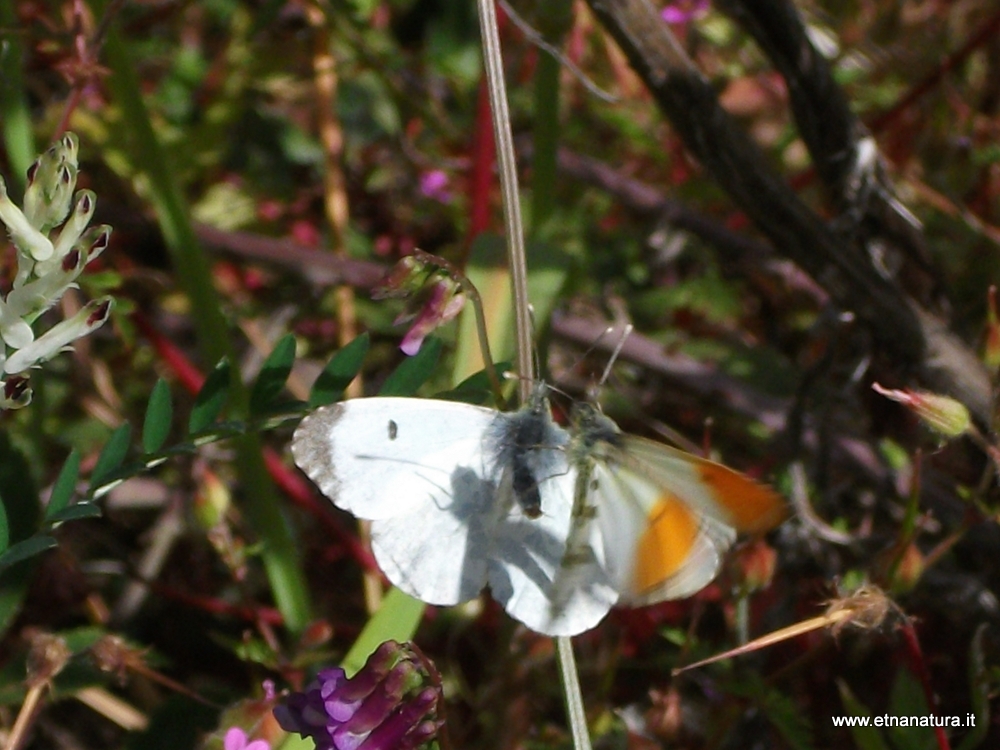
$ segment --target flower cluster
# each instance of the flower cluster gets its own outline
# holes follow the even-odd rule
[[[74,341],[101,326],[108,318],[112,302],[110,297],[92,301],[75,315],[36,337],[32,324],[59,300],[65,291],[72,286],[86,265],[107,247],[111,230],[108,226],[87,227],[94,212],[96,199],[92,190],[76,191],[78,140],[69,132],[33,163],[28,173],[28,184],[22,210],[10,199],[4,181],[0,177],[0,221],[6,226],[16,252],[16,268],[6,295],[0,293],[0,410],[23,407],[32,400],[27,370],[53,357]]]
[[[412,750],[428,743],[436,734],[441,723],[436,716],[440,690],[425,686],[430,668],[412,648],[388,640],[380,646],[356,675],[349,679],[341,668],[324,669],[304,692],[293,693],[274,709],[275,718],[284,729],[313,739],[318,750]]]

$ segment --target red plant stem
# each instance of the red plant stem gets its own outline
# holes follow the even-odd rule
[[[155,328],[141,311],[135,311],[132,315],[132,319],[136,326],[153,346],[154,350],[173,372],[182,385],[190,394],[195,395],[199,392],[205,380],[205,376],[199,370],[174,343],[164,336]]]
[[[315,488],[303,479],[301,474],[289,470],[280,457],[274,449],[264,448],[265,463],[276,484],[293,503],[321,521],[328,535],[337,538],[347,549],[352,558],[367,571],[379,572],[377,564],[367,547],[361,543],[357,536],[349,531],[317,502]]]
[[[495,184],[494,170],[496,161],[496,149],[487,82],[484,71],[480,81],[477,97],[476,114],[471,151],[471,168],[469,177],[470,197],[470,221],[468,234],[466,240],[466,252],[470,248],[476,237],[487,230],[490,225],[492,203],[491,198]],[[501,32],[506,24],[507,16],[498,8],[498,24]]]
[[[911,621],[905,620],[900,628],[903,636],[907,661],[911,670],[920,682],[926,699],[929,711],[936,713],[936,701],[930,681],[930,677],[918,638]],[[950,750],[950,745],[942,726],[935,726],[934,729],[940,750]]]
[[[491,111],[485,77],[480,83],[477,100],[477,109],[473,136],[470,181],[470,222],[466,245],[470,247],[473,241],[478,235],[487,230],[490,224],[492,189],[494,185],[495,143],[491,119]]]
[[[283,624],[283,617],[276,608],[264,606],[249,606],[241,604],[231,604],[217,598],[196,595],[157,581],[147,581],[146,585],[159,596],[211,614],[229,616],[251,622],[265,622],[271,625],[279,626]]]

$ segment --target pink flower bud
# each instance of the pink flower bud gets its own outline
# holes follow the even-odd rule
[[[925,391],[887,389],[875,382],[872,387],[876,392],[894,401],[904,404],[932,429],[947,438],[957,437],[968,431],[973,425],[967,408],[960,402],[949,397]]]

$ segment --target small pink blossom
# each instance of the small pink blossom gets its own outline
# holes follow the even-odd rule
[[[270,745],[266,740],[260,739],[250,741],[244,729],[235,726],[227,730],[224,739],[224,750],[271,750]]]
[[[442,203],[449,203],[452,199],[452,193],[448,188],[450,180],[447,174],[442,170],[435,169],[423,173],[420,177],[420,191],[427,197]]]
[[[879,394],[904,405],[920,418],[925,424],[944,437],[953,438],[970,431],[973,427],[971,417],[967,409],[961,402],[943,395],[925,391],[906,389],[886,389],[878,383],[872,383],[872,389]]]
[[[464,306],[466,299],[457,271],[443,259],[418,250],[412,255],[400,259],[378,287],[372,290],[373,299],[395,298],[408,300],[407,310],[397,318],[394,324],[398,325],[413,321],[400,346],[401,350],[411,357],[420,350],[423,340],[436,328],[454,319]]]
[[[413,324],[404,337],[399,348],[409,356],[415,355],[420,349],[423,341],[433,330],[455,318],[464,306],[466,298],[450,280],[441,280],[433,285],[430,297],[422,307]]]
[[[709,4],[708,0],[676,0],[667,5],[661,12],[661,18],[667,23],[673,25],[678,25],[687,23],[691,21],[699,19],[707,14],[709,9]]]

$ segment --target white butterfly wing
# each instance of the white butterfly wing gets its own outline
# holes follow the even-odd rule
[[[337,506],[372,522],[372,550],[387,579],[407,593],[430,604],[450,605],[476,597],[486,584],[489,545],[496,514],[496,489],[484,448],[496,420],[504,417],[498,412],[473,405],[428,399],[379,397],[348,401],[325,407],[306,417],[296,431],[291,448],[296,462]]]
[[[598,624],[619,596],[596,558],[574,566],[568,575],[558,575],[564,562],[571,517],[575,473],[566,462],[567,432],[552,422],[547,410],[539,413],[545,423],[541,445],[511,450],[507,440],[512,425],[525,418],[525,411],[507,414],[461,403],[409,398],[365,398],[324,407],[303,420],[293,437],[292,451],[297,463],[337,506],[372,522],[372,548],[379,566],[394,585],[428,604],[449,605],[474,598],[488,581],[494,598],[514,617],[538,632],[553,635],[574,635]],[[533,519],[526,516],[511,486],[514,460],[522,460],[538,481],[542,515]]]
[[[599,561],[593,558],[575,561],[567,568],[567,540],[570,532],[574,485],[576,473],[566,465],[565,453],[559,452],[548,478],[539,484],[542,514],[538,519],[525,517],[515,502],[493,532],[494,546],[489,565],[488,578],[493,596],[509,614],[537,632],[553,636],[571,636],[593,628],[617,601],[618,595]]]
[[[451,487],[452,495],[444,506],[437,499],[418,506],[412,512],[373,521],[371,529],[372,549],[379,566],[392,583],[411,595],[427,603],[438,605],[451,605],[477,597],[487,582],[488,557],[500,510],[494,484],[471,472],[454,476]]]
[[[408,515],[418,510],[445,509],[452,504],[458,487],[466,491],[470,477],[485,478],[484,436],[500,413],[489,409],[455,402],[412,398],[376,397],[346,401],[321,408],[303,419],[293,436],[292,451],[296,463],[334,504],[360,518],[378,520]]]
[[[725,525],[746,533],[761,533],[778,525],[787,516],[787,508],[783,498],[769,487],[723,465],[642,437],[622,434],[621,451],[628,456],[626,460],[633,469],[683,501],[687,505]]]
[[[706,514],[628,463],[629,454],[619,463],[612,464],[605,460],[595,462],[590,481],[590,501],[597,509],[597,518],[606,571],[625,604],[640,605],[690,596],[708,584],[717,575],[724,553],[736,538],[736,530]]]

